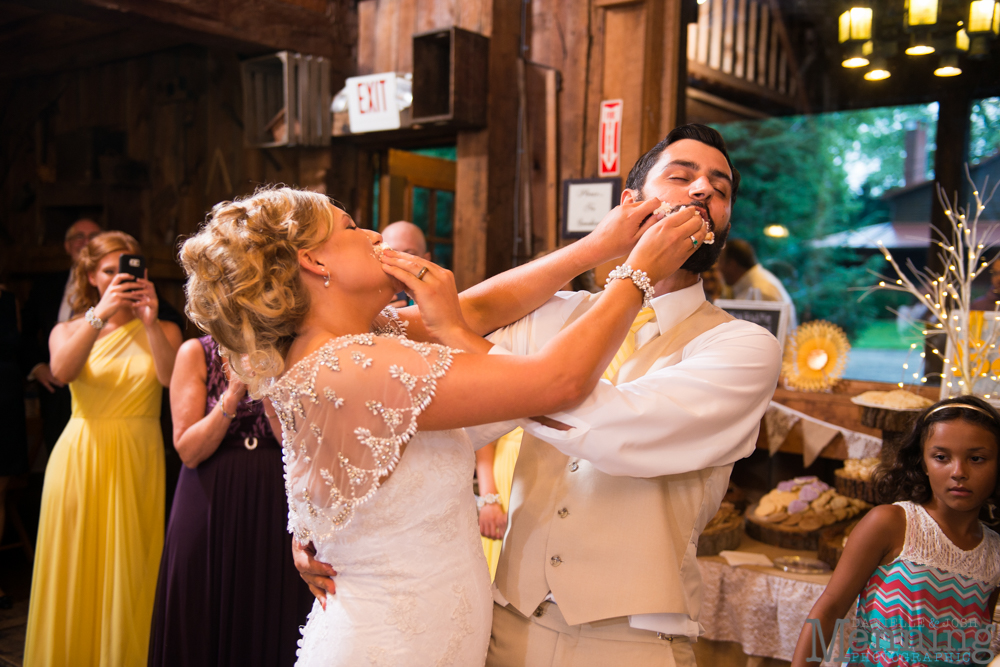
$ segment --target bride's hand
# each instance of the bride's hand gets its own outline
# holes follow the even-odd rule
[[[595,255],[603,262],[613,260],[628,255],[645,232],[665,216],[656,210],[661,206],[661,201],[654,197],[637,203],[628,192],[623,202],[607,213],[596,228],[589,234],[578,242],[595,247]]]
[[[383,270],[401,282],[418,307],[421,318],[430,336],[442,344],[455,346],[455,341],[462,339],[468,334],[469,329],[462,314],[453,273],[423,258],[393,250],[386,250],[382,255]]]
[[[634,269],[645,271],[652,284],[676,272],[703,242],[707,231],[705,223],[694,207],[689,206],[664,218],[654,224],[646,231],[627,258],[627,264]]]
[[[299,571],[301,577],[307,584],[310,591],[319,601],[325,611],[326,605],[326,594],[335,594],[336,588],[333,578],[337,573],[331,566],[315,559],[316,552],[312,543],[303,546],[297,539],[292,538],[293,563]]]
[[[493,503],[484,504],[479,513],[479,525],[481,535],[489,539],[494,539],[498,540],[503,538],[507,525],[507,515],[499,504]]]

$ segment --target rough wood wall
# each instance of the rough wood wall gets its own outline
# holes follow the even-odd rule
[[[183,306],[180,269],[174,261],[177,239],[195,231],[213,203],[252,192],[259,184],[283,182],[325,191],[330,157],[329,149],[245,149],[241,124],[242,96],[238,59],[234,53],[195,47],[181,48],[75,71],[28,79],[0,80],[0,99],[18,100],[3,117],[5,177],[0,185],[0,210],[4,210],[3,240],[18,251],[8,260],[11,274],[24,276],[68,267],[61,240],[74,211],[90,209],[107,228],[128,231],[138,238],[150,260],[151,274],[165,296],[178,308]],[[85,176],[66,172],[67,150],[59,151],[64,138],[93,128],[125,134],[125,153],[114,160],[147,175],[125,183],[106,168]]]

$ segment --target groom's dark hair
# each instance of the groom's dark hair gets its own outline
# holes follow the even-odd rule
[[[665,149],[674,142],[686,139],[691,139],[703,143],[720,151],[725,158],[732,172],[732,188],[730,204],[735,203],[740,183],[740,174],[733,164],[728,153],[724,139],[718,131],[708,126],[697,124],[688,124],[674,128],[663,140],[642,156],[634,165],[628,175],[625,187],[637,192],[641,192],[649,172],[658,160]]]

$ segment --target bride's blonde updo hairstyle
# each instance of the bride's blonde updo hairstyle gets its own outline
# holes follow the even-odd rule
[[[230,366],[247,386],[251,397],[259,398],[267,387],[284,369],[284,358],[310,305],[309,296],[301,278],[298,251],[317,247],[329,237],[334,223],[330,203],[324,195],[286,187],[261,189],[251,196],[215,205],[202,229],[182,245],[180,261],[188,277],[185,289],[187,298],[186,313],[197,326],[212,335]]]

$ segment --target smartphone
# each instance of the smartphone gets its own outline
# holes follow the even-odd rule
[[[119,273],[126,273],[131,275],[136,279],[145,277],[145,259],[143,255],[126,254],[122,254],[119,259],[119,265],[118,269]]]

